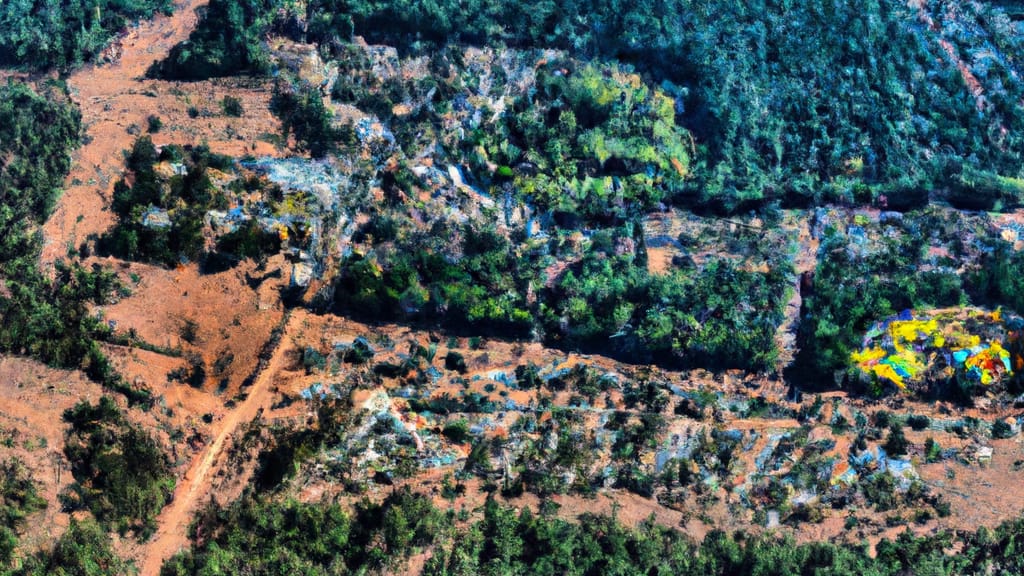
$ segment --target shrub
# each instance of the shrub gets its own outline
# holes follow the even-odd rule
[[[71,425],[67,435],[64,452],[70,463],[76,483],[67,494],[72,495],[100,521],[108,527],[120,526],[135,531],[137,536],[144,537],[154,529],[156,515],[170,499],[174,483],[169,460],[156,440],[140,427],[128,421],[112,399],[104,395],[95,406],[83,401],[63,414],[64,421]]]
[[[899,456],[906,455],[909,444],[901,427],[894,422],[890,427],[889,434],[885,443],[884,447],[887,453],[892,456]]]
[[[445,357],[445,368],[448,370],[455,371],[461,374],[467,373],[467,365],[464,358],[460,353],[453,351],[449,351]]]
[[[907,418],[907,423],[912,429],[916,431],[920,431],[925,429],[929,427],[931,422],[927,416],[921,415],[912,415]]]
[[[467,421],[464,419],[458,419],[447,423],[442,431],[443,435],[453,442],[459,444],[464,444],[470,441],[471,437]]]
[[[241,117],[244,113],[244,109],[240,99],[229,95],[226,95],[221,102],[222,109],[225,115],[233,117]]]
[[[992,437],[995,439],[1003,439],[1012,437],[1014,435],[1012,426],[1003,420],[1001,419],[995,421],[992,426]]]
[[[272,112],[281,119],[283,136],[286,140],[289,134],[294,135],[300,149],[308,151],[313,158],[321,158],[334,151],[342,138],[342,131],[333,127],[332,122],[333,114],[325,105],[319,92],[314,88],[303,84],[296,87],[279,84],[275,88],[270,107]]]

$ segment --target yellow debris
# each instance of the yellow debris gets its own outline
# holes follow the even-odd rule
[[[892,366],[880,363],[872,367],[872,372],[879,377],[887,379],[893,382],[901,389],[905,389],[906,387],[902,377],[896,373]]]
[[[894,338],[894,344],[898,348],[905,343],[913,343],[920,339],[919,334],[924,334],[925,339],[935,333],[938,327],[935,318],[927,321],[914,320],[900,321],[895,321],[890,324],[890,330]]]
[[[1010,361],[1013,357],[998,338],[992,340],[970,332],[1005,323],[1001,310],[985,311],[967,309],[959,311],[940,311],[929,316],[901,320],[895,319],[881,322],[871,329],[863,349],[851,353],[850,359],[859,369],[880,379],[888,380],[904,390],[908,381],[916,382],[920,375],[932,367],[938,368],[939,358],[953,356],[954,362],[940,370],[944,377],[953,377],[963,368],[969,376],[987,387],[1018,370],[1024,370],[1024,360]]]
[[[870,348],[860,352],[854,352],[852,355],[852,359],[854,363],[861,364],[877,362],[886,356],[888,354],[882,348],[875,346],[874,348]]]

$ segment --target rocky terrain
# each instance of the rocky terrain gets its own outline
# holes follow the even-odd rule
[[[972,533],[1022,517],[1024,497],[1014,489],[1023,472],[1024,290],[1016,273],[1024,259],[1024,186],[1019,175],[991,169],[975,157],[909,207],[900,205],[899,184],[867,178],[864,157],[847,157],[814,200],[772,197],[696,200],[694,178],[736,183],[714,163],[702,127],[682,122],[688,90],[625,63],[585,60],[563,45],[541,49],[467,42],[430,53],[358,35],[349,42],[313,38],[316,20],[287,5],[246,22],[261,54],[232,76],[176,79],[174,63],[202,51],[196,32],[218,7],[185,0],[120,32],[93,61],[67,72],[5,72],[37,86],[60,81],[81,114],[82,135],[60,198],[40,229],[39,269],[57,278],[65,260],[110,273],[120,287],[111,299],[87,305],[99,349],[129,389],[146,390],[150,403],[113,393],[123,415],[98,423],[72,411],[112,393],[82,359],[81,370],[51,368],[13,348],[0,357],[0,460],[21,462],[46,505],[19,529],[18,562],[51,547],[70,524],[101,515],[88,496],[102,493],[103,473],[83,481],[81,461],[64,447],[105,422],[110,436],[144,429],[166,461],[162,503],[149,517],[107,522],[115,554],[145,574],[176,574],[225,528],[212,520],[246,497],[338,506],[353,515],[408,488],[448,514],[454,530],[470,530],[493,502],[574,522],[583,514],[609,515],[630,528],[673,527],[698,542],[712,531],[876,548],[909,533],[919,538]],[[1014,15],[914,1],[906,8],[909,33],[934,48],[989,125],[983,130],[1010,155],[1019,134],[1000,106],[1017,78],[1018,59],[997,28],[1018,25]],[[416,573],[454,549],[421,545],[373,569],[383,573]],[[921,155],[948,154],[939,144]]]

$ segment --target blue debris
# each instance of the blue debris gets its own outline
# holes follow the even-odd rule
[[[310,400],[316,397],[320,399],[326,398],[327,394],[322,384],[320,383],[315,383],[300,392],[300,395],[303,399]]]
[[[862,468],[870,466],[874,462],[878,462],[880,466],[884,466],[884,462],[887,457],[887,455],[884,449],[880,447],[876,447],[874,451],[869,449],[857,455],[851,455],[849,459],[850,464],[855,467]]]

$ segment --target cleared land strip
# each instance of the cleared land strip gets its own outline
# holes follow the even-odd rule
[[[142,561],[140,574],[145,576],[158,574],[162,563],[176,552],[188,545],[187,529],[197,504],[205,500],[209,486],[209,479],[215,476],[219,456],[223,453],[228,440],[234,433],[240,423],[252,420],[262,410],[268,409],[273,402],[272,382],[286,356],[287,346],[282,346],[286,335],[290,333],[301,316],[286,313],[282,329],[268,361],[258,366],[256,376],[245,400],[216,424],[214,439],[193,461],[189,470],[177,485],[173,500],[161,513],[157,520],[158,532],[146,547]]]

